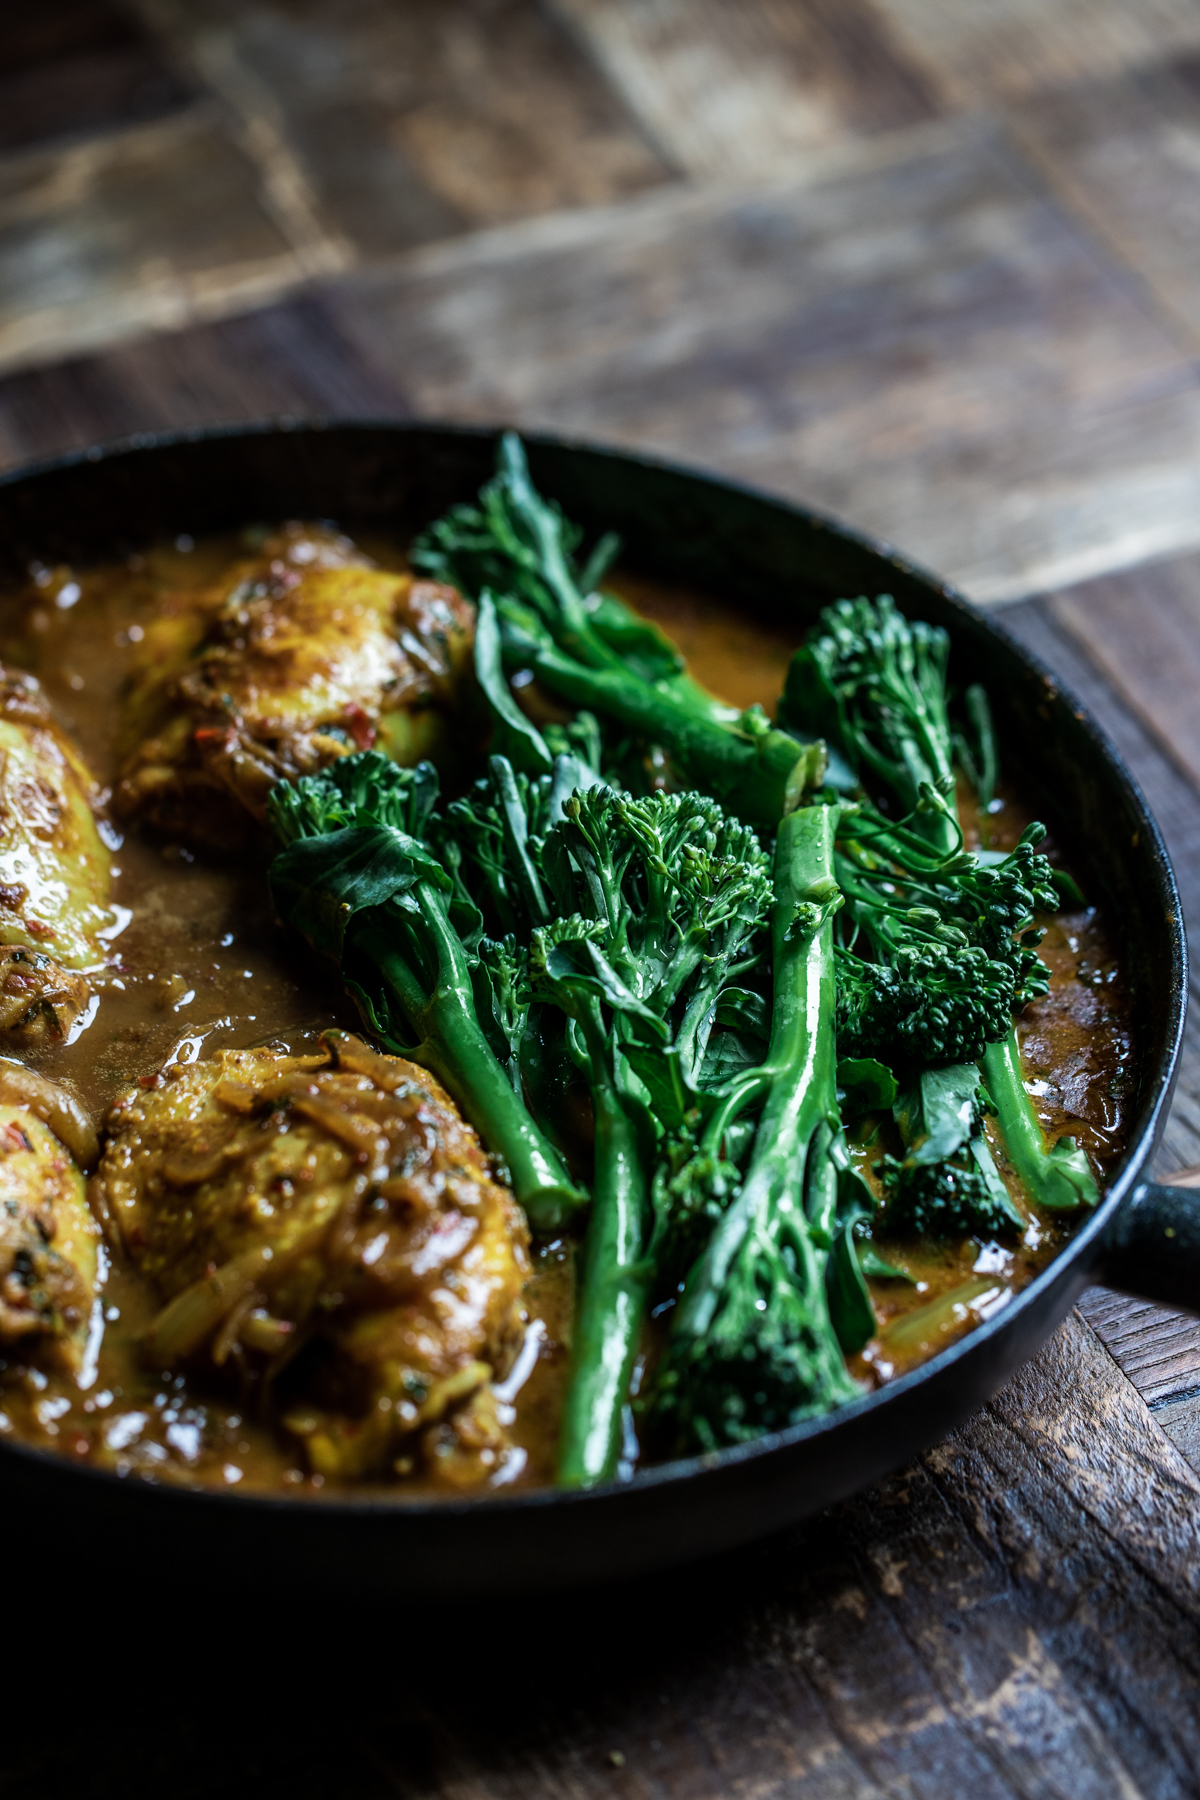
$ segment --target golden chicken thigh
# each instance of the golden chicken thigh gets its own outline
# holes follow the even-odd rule
[[[0,1061],[0,1351],[15,1352],[68,1374],[79,1373],[96,1288],[99,1234],[85,1199],[84,1180],[78,1163],[92,1160],[97,1148],[95,1135],[77,1103],[65,1090],[20,1066]]]
[[[266,1398],[277,1388],[283,1427],[302,1443],[311,1470],[326,1476],[354,1478],[420,1467],[448,1485],[472,1485],[499,1469],[507,1449],[488,1383],[510,1363],[521,1334],[520,1298],[528,1267],[525,1223],[510,1195],[493,1181],[477,1139],[430,1074],[403,1059],[375,1054],[354,1037],[330,1033],[323,1054],[295,1057],[268,1049],[221,1052],[211,1061],[167,1068],[159,1086],[129,1095],[115,1105],[94,1194],[102,1217],[166,1302],[146,1345],[150,1362],[162,1368],[184,1358],[210,1366],[236,1365]]]
[[[91,989],[79,971],[102,961],[106,953],[105,935],[115,918],[108,903],[111,880],[110,853],[100,837],[94,810],[96,790],[85,764],[50,712],[36,679],[0,665],[0,1031],[29,1038],[63,1038],[87,1006]]]
[[[123,767],[114,802],[123,816],[143,816],[164,831],[221,849],[244,839],[263,818],[269,788],[280,778],[295,779],[357,749],[375,747],[408,765],[441,748],[473,640],[473,612],[452,587],[379,569],[347,539],[323,528],[296,524],[267,539],[259,554],[235,565],[212,587],[170,598],[141,641],[123,723]]]

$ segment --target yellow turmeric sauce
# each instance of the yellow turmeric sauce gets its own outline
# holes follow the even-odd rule
[[[90,1025],[70,1044],[28,1055],[29,1063],[72,1088],[99,1121],[118,1095],[171,1062],[189,1062],[221,1048],[268,1042],[299,1051],[329,1025],[359,1026],[335,978],[296,951],[272,921],[264,881],[265,855],[225,866],[180,845],[104,826],[115,853],[114,901],[128,914],[109,968],[93,980],[98,1002]],[[159,1304],[140,1278],[108,1258],[81,1384],[45,1373],[10,1354],[0,1361],[0,1433],[126,1474],[187,1484],[312,1494],[322,1485],[239,1396],[191,1375],[166,1375],[145,1367],[140,1339]],[[102,784],[114,780],[120,701],[135,647],[166,593],[211,582],[239,552],[239,540],[229,536],[193,546],[188,539],[95,570],[35,569],[33,588],[0,602],[0,658],[33,672]],[[1051,992],[1026,1010],[1018,1031],[1043,1123],[1081,1139],[1102,1174],[1120,1154],[1127,1126],[1130,1049],[1127,996],[1097,916],[1088,910],[1049,921],[1043,952],[1051,971]],[[1007,1302],[1056,1253],[1065,1229],[1031,1218],[1019,1243],[877,1241],[880,1255],[913,1278],[870,1283],[880,1330],[851,1368],[862,1381],[876,1386],[920,1362]],[[695,676],[725,701],[774,707],[795,639],[703,595],[619,574],[610,585],[679,643]],[[538,1248],[526,1299],[529,1326],[525,1351],[499,1391],[518,1450],[501,1477],[514,1488],[550,1481],[570,1332],[574,1246],[564,1239]],[[1014,845],[1029,816],[1007,791],[981,819],[965,791],[959,802],[969,847]],[[863,1172],[898,1142],[888,1119],[856,1151]],[[359,544],[387,568],[405,566],[397,546],[363,536]],[[429,1491],[410,1479],[388,1486],[396,1499]]]

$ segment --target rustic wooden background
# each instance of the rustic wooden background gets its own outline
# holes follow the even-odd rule
[[[433,415],[541,426],[666,451],[829,508],[901,545],[1003,615],[1104,723],[1132,765],[1170,841],[1194,946],[1200,909],[1200,0],[246,0],[47,0],[0,9],[0,460],[6,463],[149,428],[281,415]],[[494,1615],[344,1617],[305,1603],[192,1590],[188,1570],[131,1571],[129,1595],[89,1601],[82,1521],[78,1611],[65,1628],[26,1610],[9,1625],[14,1658],[0,1734],[0,1795],[219,1794],[669,1800],[1184,1797],[1200,1791],[1200,1325],[1098,1290],[1037,1360],[969,1425],[878,1489],[752,1552],[657,1583]],[[1159,1170],[1200,1165],[1200,1045],[1193,1030]],[[63,1716],[21,1682],[62,1684],[64,1645],[78,1674]],[[119,1662],[95,1669],[101,1642],[121,1642]]]

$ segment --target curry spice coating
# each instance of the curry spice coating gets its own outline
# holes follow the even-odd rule
[[[111,881],[109,852],[100,837],[95,812],[98,791],[84,762],[52,714],[35,677],[0,665],[0,945],[16,945],[44,952],[68,970],[95,965],[106,954],[101,934],[114,923],[108,902]]]
[[[38,682],[29,674],[0,666],[0,1031],[29,1040],[61,1040],[86,1010],[91,987],[79,971],[103,961],[107,950],[103,935],[112,927],[110,854],[100,836],[95,811],[98,792],[85,763],[51,713]]]
[[[302,1447],[313,1472],[346,1480],[421,1469],[448,1486],[471,1486],[499,1470],[508,1447],[488,1384],[509,1366],[522,1334],[521,1294],[528,1271],[526,1222],[509,1193],[493,1180],[477,1138],[428,1072],[400,1058],[378,1055],[354,1037],[330,1033],[324,1054],[293,1057],[271,1049],[223,1050],[212,1061],[170,1066],[152,1087],[120,1099],[109,1114],[109,1136],[92,1195],[100,1216],[167,1303],[152,1327],[145,1354],[153,1367],[181,1360],[238,1371]]]
[[[0,1346],[69,1374],[79,1373],[96,1287],[99,1233],[86,1202],[83,1175],[57,1135],[26,1106],[0,1100]]]
[[[17,945],[0,946],[0,1032],[27,1045],[60,1042],[70,1037],[73,1026],[86,1014],[92,992],[86,976],[64,967],[46,954]]]
[[[168,597],[160,616],[146,625],[122,724],[122,768],[113,803],[122,816],[144,818],[168,833],[223,850],[247,838],[264,815],[268,793],[276,781],[314,772],[338,757],[374,745],[405,765],[442,750],[473,643],[473,611],[452,587],[380,569],[346,538],[320,527],[291,524],[266,540],[259,554],[233,565],[214,585]]]

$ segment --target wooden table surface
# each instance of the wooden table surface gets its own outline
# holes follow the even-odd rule
[[[1130,763],[1168,837],[1194,947],[1200,918],[1200,16],[1195,0],[697,0],[140,0],[61,0],[0,22],[0,460],[7,463],[142,430],[282,415],[418,416],[513,422],[665,451],[826,507],[895,541],[990,605],[1097,715]],[[268,1601],[193,1586],[188,1570],[131,1571],[129,1592],[91,1599],[81,1538],[78,1612],[66,1624],[21,1611],[0,1739],[0,1796],[214,1795],[721,1800],[1183,1797],[1200,1793],[1200,1323],[1097,1289],[1022,1374],[969,1424],[872,1492],[751,1551],[663,1580],[500,1612],[349,1617],[294,1594]],[[1159,1173],[1200,1165],[1200,1042],[1191,1028]],[[72,1696],[53,1724],[32,1689],[22,1729],[8,1700],[35,1675]],[[105,1708],[137,1696],[124,1723]]]

